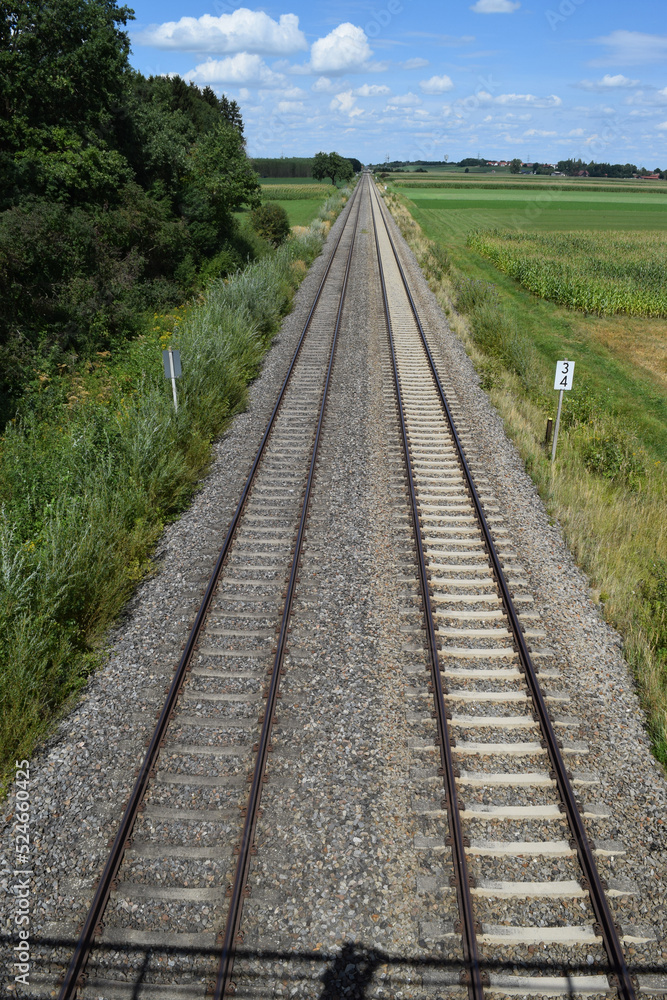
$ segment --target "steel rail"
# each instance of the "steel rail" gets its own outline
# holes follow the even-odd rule
[[[334,328],[326,377],[323,389],[317,426],[313,443],[311,460],[307,479],[280,629],[271,675],[269,690],[245,817],[244,825],[223,940],[221,957],[213,1000],[219,1000],[234,993],[232,978],[236,947],[242,916],[243,905],[255,836],[276,704],[287,646],[287,634],[298,574],[305,528],[319,448],[329,388],[355,244],[361,202],[359,198]]]
[[[636,1000],[636,995],[615,924],[608,904],[591,845],[587,835],[561,751],[559,741],[554,730],[510,591],[456,427],[401,263],[385,217],[381,207],[380,212],[413,314],[455,445],[458,460],[472,500],[504,608],[509,621],[519,656],[521,669],[526,678],[551,764],[552,773],[564,806],[572,838],[572,847],[576,850],[590,897],[598,926],[616,982],[616,987],[623,1000]]]
[[[373,224],[386,323],[391,353],[394,381],[397,397],[403,447],[405,455],[419,568],[420,583],[423,599],[434,697],[447,808],[452,844],[456,885],[460,913],[465,969],[464,976],[471,1000],[483,1000],[484,992],[478,950],[475,921],[472,902],[463,831],[461,823],[450,734],[442,680],[424,549],[421,535],[418,506],[397,361],[389,306],[374,210],[372,206]]]
[[[198,611],[124,812],[106,864],[100,879],[59,993],[59,1000],[70,1000],[74,996],[98,931],[148,784],[151,779],[161,746],[183,684],[200,633],[263,454],[311,322],[329,274],[355,201],[359,202],[358,186],[350,202],[345,218],[305,322],[298,342],[229,527],[221,550]]]

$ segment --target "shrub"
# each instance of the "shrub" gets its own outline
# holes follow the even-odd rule
[[[273,202],[268,202],[252,210],[251,217],[254,228],[259,235],[273,245],[277,246],[284,241],[290,232],[289,216],[283,207]]]

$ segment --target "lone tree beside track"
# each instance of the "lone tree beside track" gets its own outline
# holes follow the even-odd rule
[[[352,163],[347,159],[334,152],[327,154],[323,152],[318,152],[314,158],[312,169],[312,176],[317,180],[322,180],[327,177],[331,179],[332,185],[336,183],[337,178],[344,181],[351,180],[354,173]]]

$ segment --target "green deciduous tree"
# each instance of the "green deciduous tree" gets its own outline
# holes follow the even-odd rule
[[[510,172],[514,174],[520,173],[522,166],[522,161],[518,158],[513,158],[510,164]]]
[[[113,0],[6,0],[0,3],[0,298],[0,419],[11,414],[11,400],[20,395],[22,378],[41,355],[55,352],[88,353],[116,344],[134,333],[142,310],[166,307],[192,293],[213,274],[236,268],[255,253],[254,245],[242,236],[233,212],[260,203],[258,182],[245,153],[242,116],[236,102],[176,77],[145,77],[128,66],[129,41],[124,29],[133,14]]]
[[[344,181],[349,180],[353,177],[354,171],[350,160],[341,156],[335,152],[328,153],[318,152],[314,157],[312,169],[312,176],[319,181],[329,177],[334,185],[337,178]]]

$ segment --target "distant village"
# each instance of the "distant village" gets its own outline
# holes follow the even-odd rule
[[[542,162],[523,162],[520,158],[491,160],[479,157],[467,157],[457,162],[446,159],[441,161],[388,161],[376,165],[370,164],[371,168],[379,171],[427,173],[427,168],[463,168],[467,173],[472,169],[478,172],[495,172],[496,169],[509,171],[514,174],[538,174],[556,177],[564,177],[624,179],[655,181],[667,180],[667,171],[657,167],[652,171],[632,164],[586,162],[579,159],[560,160],[556,163]]]
[[[539,170],[544,173],[546,168],[550,168],[551,176],[559,177],[572,176],[580,177],[599,176],[618,176],[610,173],[601,174],[597,173],[593,174],[587,169],[580,169],[573,172],[569,172],[559,169],[560,164],[527,162],[521,164],[520,172],[524,174],[535,173]],[[635,179],[648,180],[665,180],[667,172],[658,172],[650,173],[641,171],[636,169],[627,176]],[[486,166],[493,168],[505,168],[510,167],[512,161],[506,160],[486,160]]]

